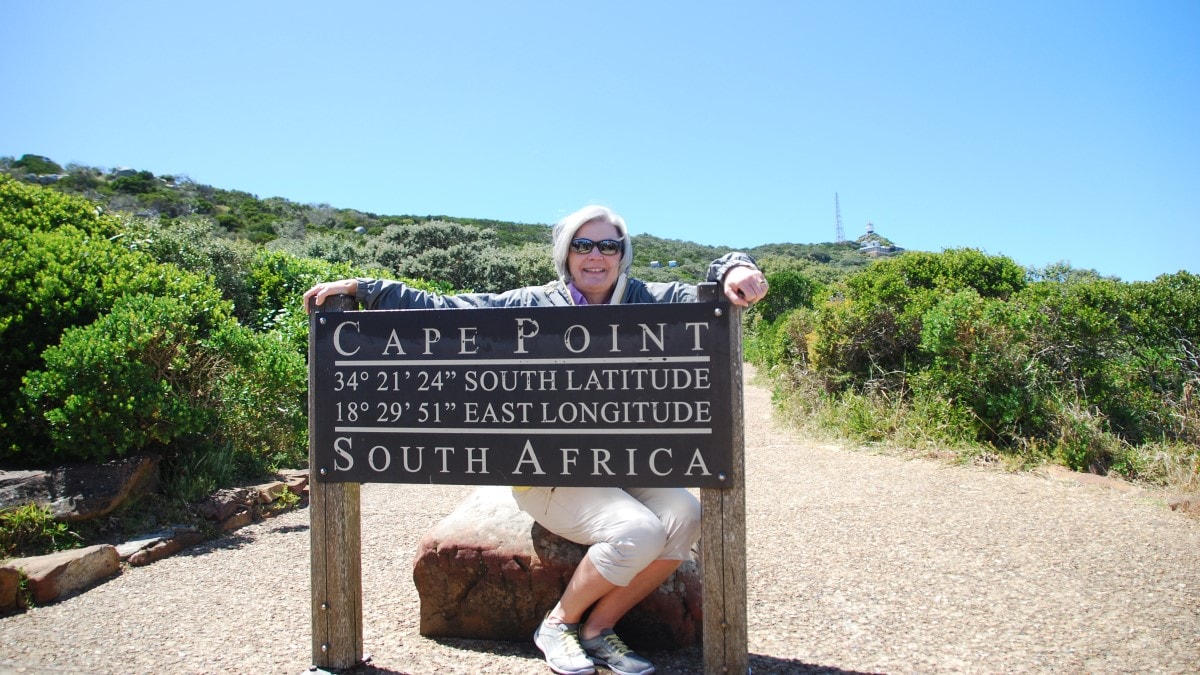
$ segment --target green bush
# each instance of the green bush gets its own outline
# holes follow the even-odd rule
[[[5,511],[0,511],[0,560],[7,558],[43,555],[76,547],[79,539],[65,524],[54,520],[53,514],[44,508],[33,504],[29,504]]]
[[[249,242],[232,237],[209,219],[190,217],[178,220],[151,218],[131,218],[124,224],[122,237],[118,241],[130,250],[146,253],[160,263],[172,264],[201,276],[209,276],[224,298],[234,303],[234,316],[247,323],[256,305],[256,289],[250,273],[258,250]]]
[[[245,469],[255,473],[305,465],[307,454],[307,368],[304,355],[296,351],[281,332],[256,333],[238,325],[230,325],[216,334],[205,346],[224,359],[225,370],[215,384],[217,423],[214,436],[227,445],[240,457],[248,459]]]
[[[909,370],[909,384],[916,391],[928,396],[937,396],[970,413],[978,422],[981,435],[977,440],[1010,445],[1022,438],[1047,435],[1047,393],[1053,390],[1042,362],[1029,349],[1038,343],[1030,338],[1031,318],[1002,300],[982,298],[973,288],[966,288],[943,297],[922,316],[921,358],[916,361],[928,364],[923,370]]]
[[[518,248],[512,249],[489,248],[477,253],[478,266],[477,275],[470,287],[493,292],[499,292],[514,288],[543,285],[555,279],[556,275],[552,262],[549,246],[540,244],[526,244]]]
[[[1093,407],[1086,407],[1077,401],[1065,401],[1058,399],[1053,409],[1053,429],[1048,439],[1056,457],[1062,464],[1074,470],[1105,473],[1116,463],[1124,443],[1118,437],[1110,432],[1103,415]],[[1128,471],[1133,467],[1123,467]]]
[[[13,168],[30,173],[41,175],[55,174],[59,174],[63,173],[63,168],[52,160],[43,156],[29,154],[25,154],[11,164]]]
[[[290,218],[289,207],[279,200],[259,200],[254,195],[240,191],[220,190],[212,190],[212,201],[222,205],[213,210],[218,224],[227,231],[242,234],[255,243],[265,243],[276,238],[275,226]]]
[[[254,296],[243,320],[248,327],[258,332],[279,331],[294,352],[307,355],[308,329],[307,313],[302,305],[302,294],[318,282],[359,276],[362,272],[346,263],[332,263],[322,260],[299,258],[281,251],[260,250],[253,259],[249,274]]]
[[[155,178],[154,174],[148,171],[140,171],[130,175],[124,176],[120,176],[110,181],[109,185],[114,191],[129,194],[145,194],[155,191],[160,185],[159,181]]]
[[[277,332],[257,333],[232,323],[203,345],[210,354],[220,354],[221,373],[213,384],[213,427],[205,435],[178,439],[163,461],[164,491],[175,499],[187,502],[203,498],[217,489],[249,480],[262,478],[280,469],[304,466],[307,456],[307,371],[303,358]]]
[[[5,262],[0,271],[0,457],[16,454],[24,448],[43,447],[46,441],[35,423],[40,416],[25,409],[19,391],[23,374],[42,365],[41,352],[47,346],[56,344],[65,328],[90,323],[110,307],[113,299],[123,291],[112,277],[126,266],[154,275],[154,263],[143,257],[129,258],[129,253],[109,240],[118,233],[116,219],[98,215],[96,208],[85,200],[64,196],[45,188],[22,184],[0,175],[0,255]]]
[[[519,248],[501,248],[495,233],[490,230],[456,223],[435,220],[430,222],[389,225],[364,251],[371,262],[403,278],[427,279],[441,282],[452,288],[489,292],[498,292],[517,287],[543,284],[555,278],[547,245],[527,244]]]
[[[215,425],[214,385],[225,365],[220,354],[203,349],[204,326],[215,321],[203,309],[174,298],[144,294],[120,298],[109,312],[92,324],[65,330],[61,343],[44,351],[45,369],[27,374],[24,390],[32,409],[41,409],[59,459],[101,461],[147,450],[165,452],[177,438],[210,433]]]
[[[810,310],[825,287],[793,268],[766,274],[771,289],[766,298],[752,306],[745,314],[745,359],[774,373],[778,367],[786,364],[807,371],[810,365],[808,355],[808,339],[814,327],[814,313]]]
[[[997,448],[1023,459],[1053,458],[1077,470],[1117,470],[1131,476],[1162,475],[1161,466],[1194,466],[1185,457],[1164,461],[1139,447],[1148,444],[1175,449],[1200,442],[1200,411],[1194,401],[1200,379],[1200,278],[1185,272],[1133,284],[1058,267],[1034,275],[1035,281],[1024,282],[1012,261],[971,251],[948,251],[942,254],[908,254],[878,263],[821,293],[805,337],[807,352],[787,347],[790,338],[775,323],[756,326],[748,353],[789,378],[780,389],[815,398],[814,403],[795,405],[856,439],[873,442],[976,444]]]
[[[919,348],[924,314],[944,295],[971,288],[982,298],[1006,299],[1024,287],[1024,270],[1006,257],[988,256],[971,248],[937,254],[914,252],[879,261],[830,290],[831,301],[822,307],[812,351],[816,366],[823,374],[827,387],[834,390],[882,379],[895,388],[909,369],[919,369],[925,366]]]
[[[359,260],[364,257],[362,237],[356,234],[350,235],[338,232],[322,232],[301,238],[289,239],[276,239],[269,246],[272,250],[285,252],[299,258],[308,258],[321,260],[331,263],[345,263]]]
[[[811,367],[808,356],[808,341],[814,326],[814,311],[806,308],[799,308],[790,311],[777,318],[775,322],[759,321],[751,323],[752,329],[747,331],[745,341],[745,358],[752,363],[773,372],[780,366],[786,366],[794,372],[797,368],[806,371]]]
[[[768,323],[775,322],[779,317],[792,310],[800,308],[812,308],[815,299],[823,288],[822,284],[795,270],[785,270],[766,274],[769,287],[769,294],[747,311],[749,315],[758,317]]]
[[[79,192],[94,191],[104,183],[101,170],[70,163],[67,167],[67,176],[57,184],[63,188]]]
[[[258,335],[234,322],[230,304],[207,277],[206,259],[258,317],[262,312],[259,301],[274,302],[273,291],[297,309],[305,283],[296,282],[297,289],[259,288],[242,250],[212,242],[198,223],[184,223],[177,232],[162,226],[131,228],[120,237],[116,220],[101,216],[86,201],[0,178],[0,246],[10,264],[0,270],[0,354],[3,358],[0,421],[0,455],[31,464],[78,459],[101,460],[148,448],[179,459],[216,445],[226,444],[240,467],[266,465],[283,456],[292,458],[304,444],[304,352],[274,333]],[[153,255],[195,268],[196,274],[151,259]],[[260,410],[248,403],[254,396],[265,402]]]
[[[0,223],[28,231],[51,232],[65,227],[81,234],[106,237],[117,235],[119,222],[113,217],[100,215],[100,210],[92,203],[84,199],[66,196],[47,188],[22,183],[0,173]]]
[[[1045,282],[1032,285],[1014,300],[1041,317],[1036,338],[1038,357],[1049,371],[1056,374],[1063,399],[1074,402],[1102,418],[1107,429],[1125,441],[1135,444],[1163,439],[1197,440],[1188,407],[1183,404],[1189,387],[1200,383],[1200,365],[1194,345],[1200,344],[1200,279],[1185,272],[1148,282],[1126,284],[1110,279],[1088,279],[1063,283]]]
[[[61,344],[45,350],[46,369],[28,374],[24,390],[32,409],[42,410],[58,460],[102,461],[118,456],[147,451],[163,455],[172,475],[195,481],[215,472],[221,475],[209,482],[216,484],[232,475],[252,475],[302,461],[306,444],[306,370],[302,356],[276,334],[257,334],[203,306],[162,296],[139,295],[120,298],[109,313],[91,325],[66,330]]]

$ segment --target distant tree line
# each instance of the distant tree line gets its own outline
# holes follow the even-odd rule
[[[499,290],[520,284],[546,283],[553,275],[550,265],[536,262],[549,258],[550,229],[548,225],[429,215],[386,216],[322,204],[300,204],[278,197],[261,199],[243,191],[222,189],[194,182],[190,178],[128,169],[107,169],[69,164],[65,168],[45,157],[27,154],[18,159],[0,158],[0,172],[35,183],[40,175],[56,177],[48,187],[60,192],[84,197],[111,213],[155,219],[168,229],[189,220],[215,226],[222,236],[304,256],[380,269],[400,276],[429,275],[431,270],[453,261],[463,268],[461,272],[442,267],[440,280],[462,289]],[[640,278],[662,281],[673,280],[703,281],[709,262],[729,248],[635,234],[634,274]],[[867,266],[871,260],[858,253],[856,244],[774,244],[747,249],[766,264],[802,270],[817,279],[831,280]],[[400,248],[427,259],[415,261],[398,253]]]

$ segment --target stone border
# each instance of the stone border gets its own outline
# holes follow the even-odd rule
[[[1151,500],[1165,504],[1169,509],[1190,516],[1200,518],[1200,495],[1196,494],[1173,493],[1173,491],[1139,485],[1119,477],[1074,471],[1061,465],[1049,464],[1038,470],[1049,478],[1073,482],[1080,485],[1110,489],[1127,494],[1144,497]]]
[[[29,604],[45,605],[76,595],[118,574],[127,566],[144,566],[175,554],[210,538],[196,526],[179,525],[139,536],[119,545],[104,544],[38,556],[0,561],[0,614],[25,611]],[[217,533],[226,533],[283,512],[261,508],[273,503],[287,491],[300,498],[296,508],[307,504],[308,470],[280,471],[280,480],[248,487],[221,490],[198,505],[199,512]]]

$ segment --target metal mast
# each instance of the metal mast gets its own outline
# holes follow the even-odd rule
[[[840,204],[838,195],[835,191],[835,203],[836,225],[836,243],[841,243],[845,242],[845,237],[842,219],[840,212]]]

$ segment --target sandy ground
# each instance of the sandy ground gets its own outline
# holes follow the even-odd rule
[[[766,389],[746,387],[748,646],[753,673],[1132,673],[1200,673],[1200,520],[1172,512],[1151,495],[1088,485],[1046,473],[1017,474],[879,455],[815,443],[777,428]],[[127,569],[119,577],[57,604],[0,619],[0,673],[302,673],[313,662],[310,650],[308,509],[301,509],[243,529],[149,566]],[[474,488],[367,484],[362,491],[365,650],[373,657],[365,673],[549,673],[533,644],[426,639],[418,635],[418,599],[411,580],[411,566],[419,538]],[[697,648],[648,654],[664,673],[701,673],[702,655]]]

